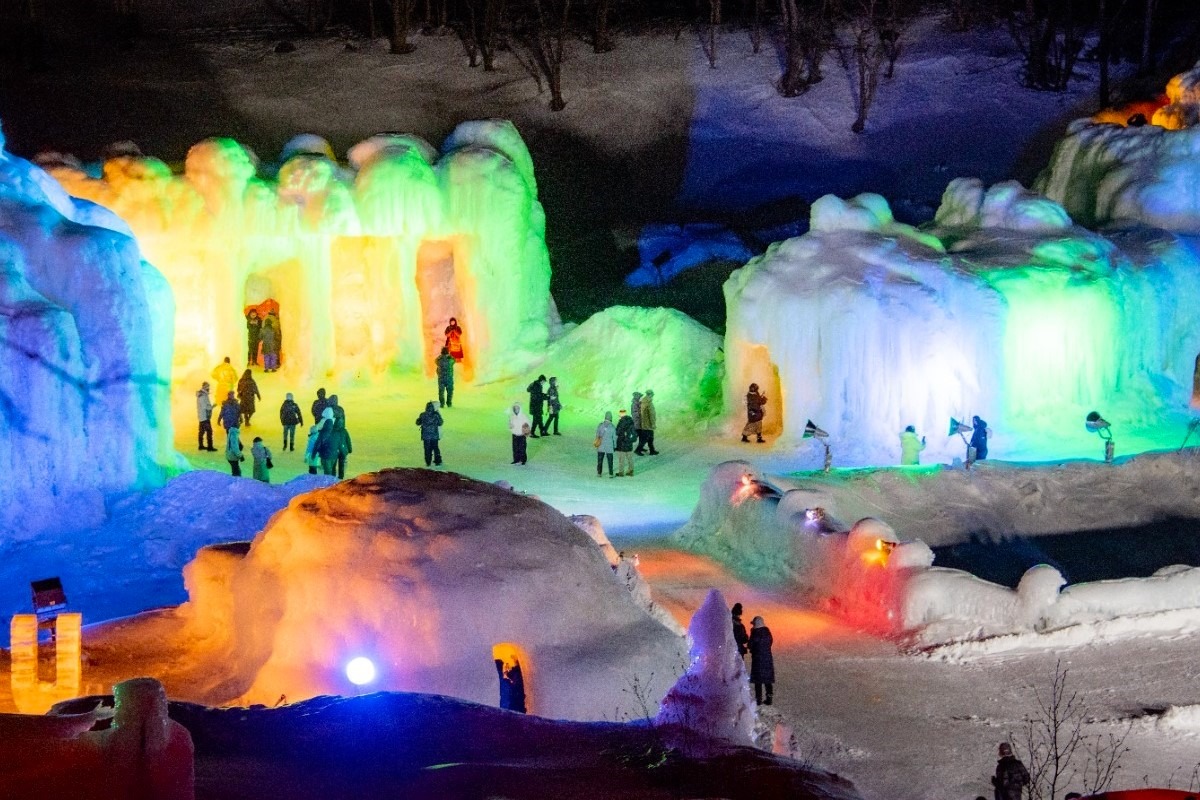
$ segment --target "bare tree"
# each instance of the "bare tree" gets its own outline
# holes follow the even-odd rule
[[[1084,44],[1083,32],[1074,9],[1075,0],[1024,0],[1024,4],[1009,14],[1008,23],[1010,34],[1022,54],[1025,65],[1025,84],[1031,88],[1055,91],[1062,91],[1066,89]]]
[[[752,4],[752,12],[751,31],[750,35],[752,47],[752,52],[757,55],[760,52],[763,38],[762,31],[762,17],[765,10],[765,0],[751,0]]]
[[[822,80],[821,61],[833,42],[832,25],[833,0],[779,0],[781,21],[786,58],[784,72],[779,83],[779,92],[786,97],[798,96]]]
[[[516,41],[525,52],[519,59],[524,67],[539,81],[544,77],[551,94],[550,110],[561,111],[566,104],[563,98],[561,81],[566,42],[569,30],[571,0],[524,0],[515,16],[514,31]]]
[[[1153,21],[1158,0],[1145,0],[1144,9],[1141,51],[1139,65],[1139,72],[1146,75],[1152,67],[1151,44]]]
[[[506,8],[505,0],[466,0],[467,24],[460,32],[469,57],[471,67],[477,66],[477,56],[481,57],[484,69],[489,72],[495,70],[495,55]]]
[[[855,133],[863,133],[869,111],[875,98],[881,75],[889,79],[893,76],[895,63],[901,51],[901,37],[916,11],[916,5],[905,0],[848,0],[843,9],[845,20],[843,29],[847,42],[843,49],[844,62],[853,65],[857,86],[855,95],[856,117],[850,129]]]
[[[612,38],[609,25],[609,18],[613,8],[613,0],[593,0],[593,23],[592,27],[593,49],[594,53],[604,53],[612,51],[615,47],[615,43]]]
[[[717,61],[717,38],[721,22],[721,0],[709,0],[709,18],[706,41],[704,47],[705,52],[708,59],[710,68],[715,69]]]
[[[390,43],[390,52],[394,54],[404,54],[411,53],[414,48],[408,41],[411,17],[415,0],[390,0],[392,11],[392,27]]]

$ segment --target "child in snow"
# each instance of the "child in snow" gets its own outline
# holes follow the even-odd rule
[[[266,483],[270,483],[270,476],[269,471],[273,467],[270,450],[264,445],[261,437],[254,437],[252,449],[253,469],[252,475],[254,479]]]

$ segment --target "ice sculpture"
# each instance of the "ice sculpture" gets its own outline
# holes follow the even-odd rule
[[[144,260],[126,226],[108,210],[73,199],[41,169],[4,151],[0,134],[0,351],[0,456],[8,466],[0,488],[0,527],[8,538],[23,538],[52,525],[59,530],[101,519],[105,494],[159,483],[164,466],[173,464],[172,433],[167,403],[174,307],[170,289],[159,272]]]
[[[175,378],[201,377],[227,354],[240,361],[245,350],[244,309],[273,299],[279,306],[284,366],[309,375],[339,374],[376,375],[392,367],[431,370],[449,318],[456,317],[464,331],[467,378],[477,369],[495,375],[510,368],[512,355],[542,349],[557,318],[549,293],[550,268],[532,161],[516,129],[506,121],[463,122],[447,139],[441,157],[417,136],[375,136],[351,149],[352,173],[328,158],[327,145],[311,136],[294,137],[274,182],[258,178],[255,156],[232,139],[204,140],[189,151],[183,175],[175,176],[157,159],[125,156],[106,163],[103,180],[92,180],[64,163],[52,172],[72,193],[107,206],[127,220],[150,259],[162,269],[180,301],[175,326]]]

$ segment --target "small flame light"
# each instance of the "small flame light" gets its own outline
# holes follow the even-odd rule
[[[361,656],[353,659],[346,665],[345,671],[346,675],[350,682],[356,686],[362,686],[370,683],[374,681],[376,677],[376,667],[370,659]]]

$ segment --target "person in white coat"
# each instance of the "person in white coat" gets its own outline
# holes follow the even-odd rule
[[[511,463],[523,465],[527,463],[527,438],[531,432],[531,419],[522,412],[520,403],[514,403],[511,408],[511,412],[509,416],[509,429],[512,436],[512,451],[513,459]]]
[[[210,394],[210,386],[209,382],[203,382],[201,388],[197,393],[198,439],[198,450],[215,452],[217,448],[213,447],[213,434],[211,419],[214,409]]]

